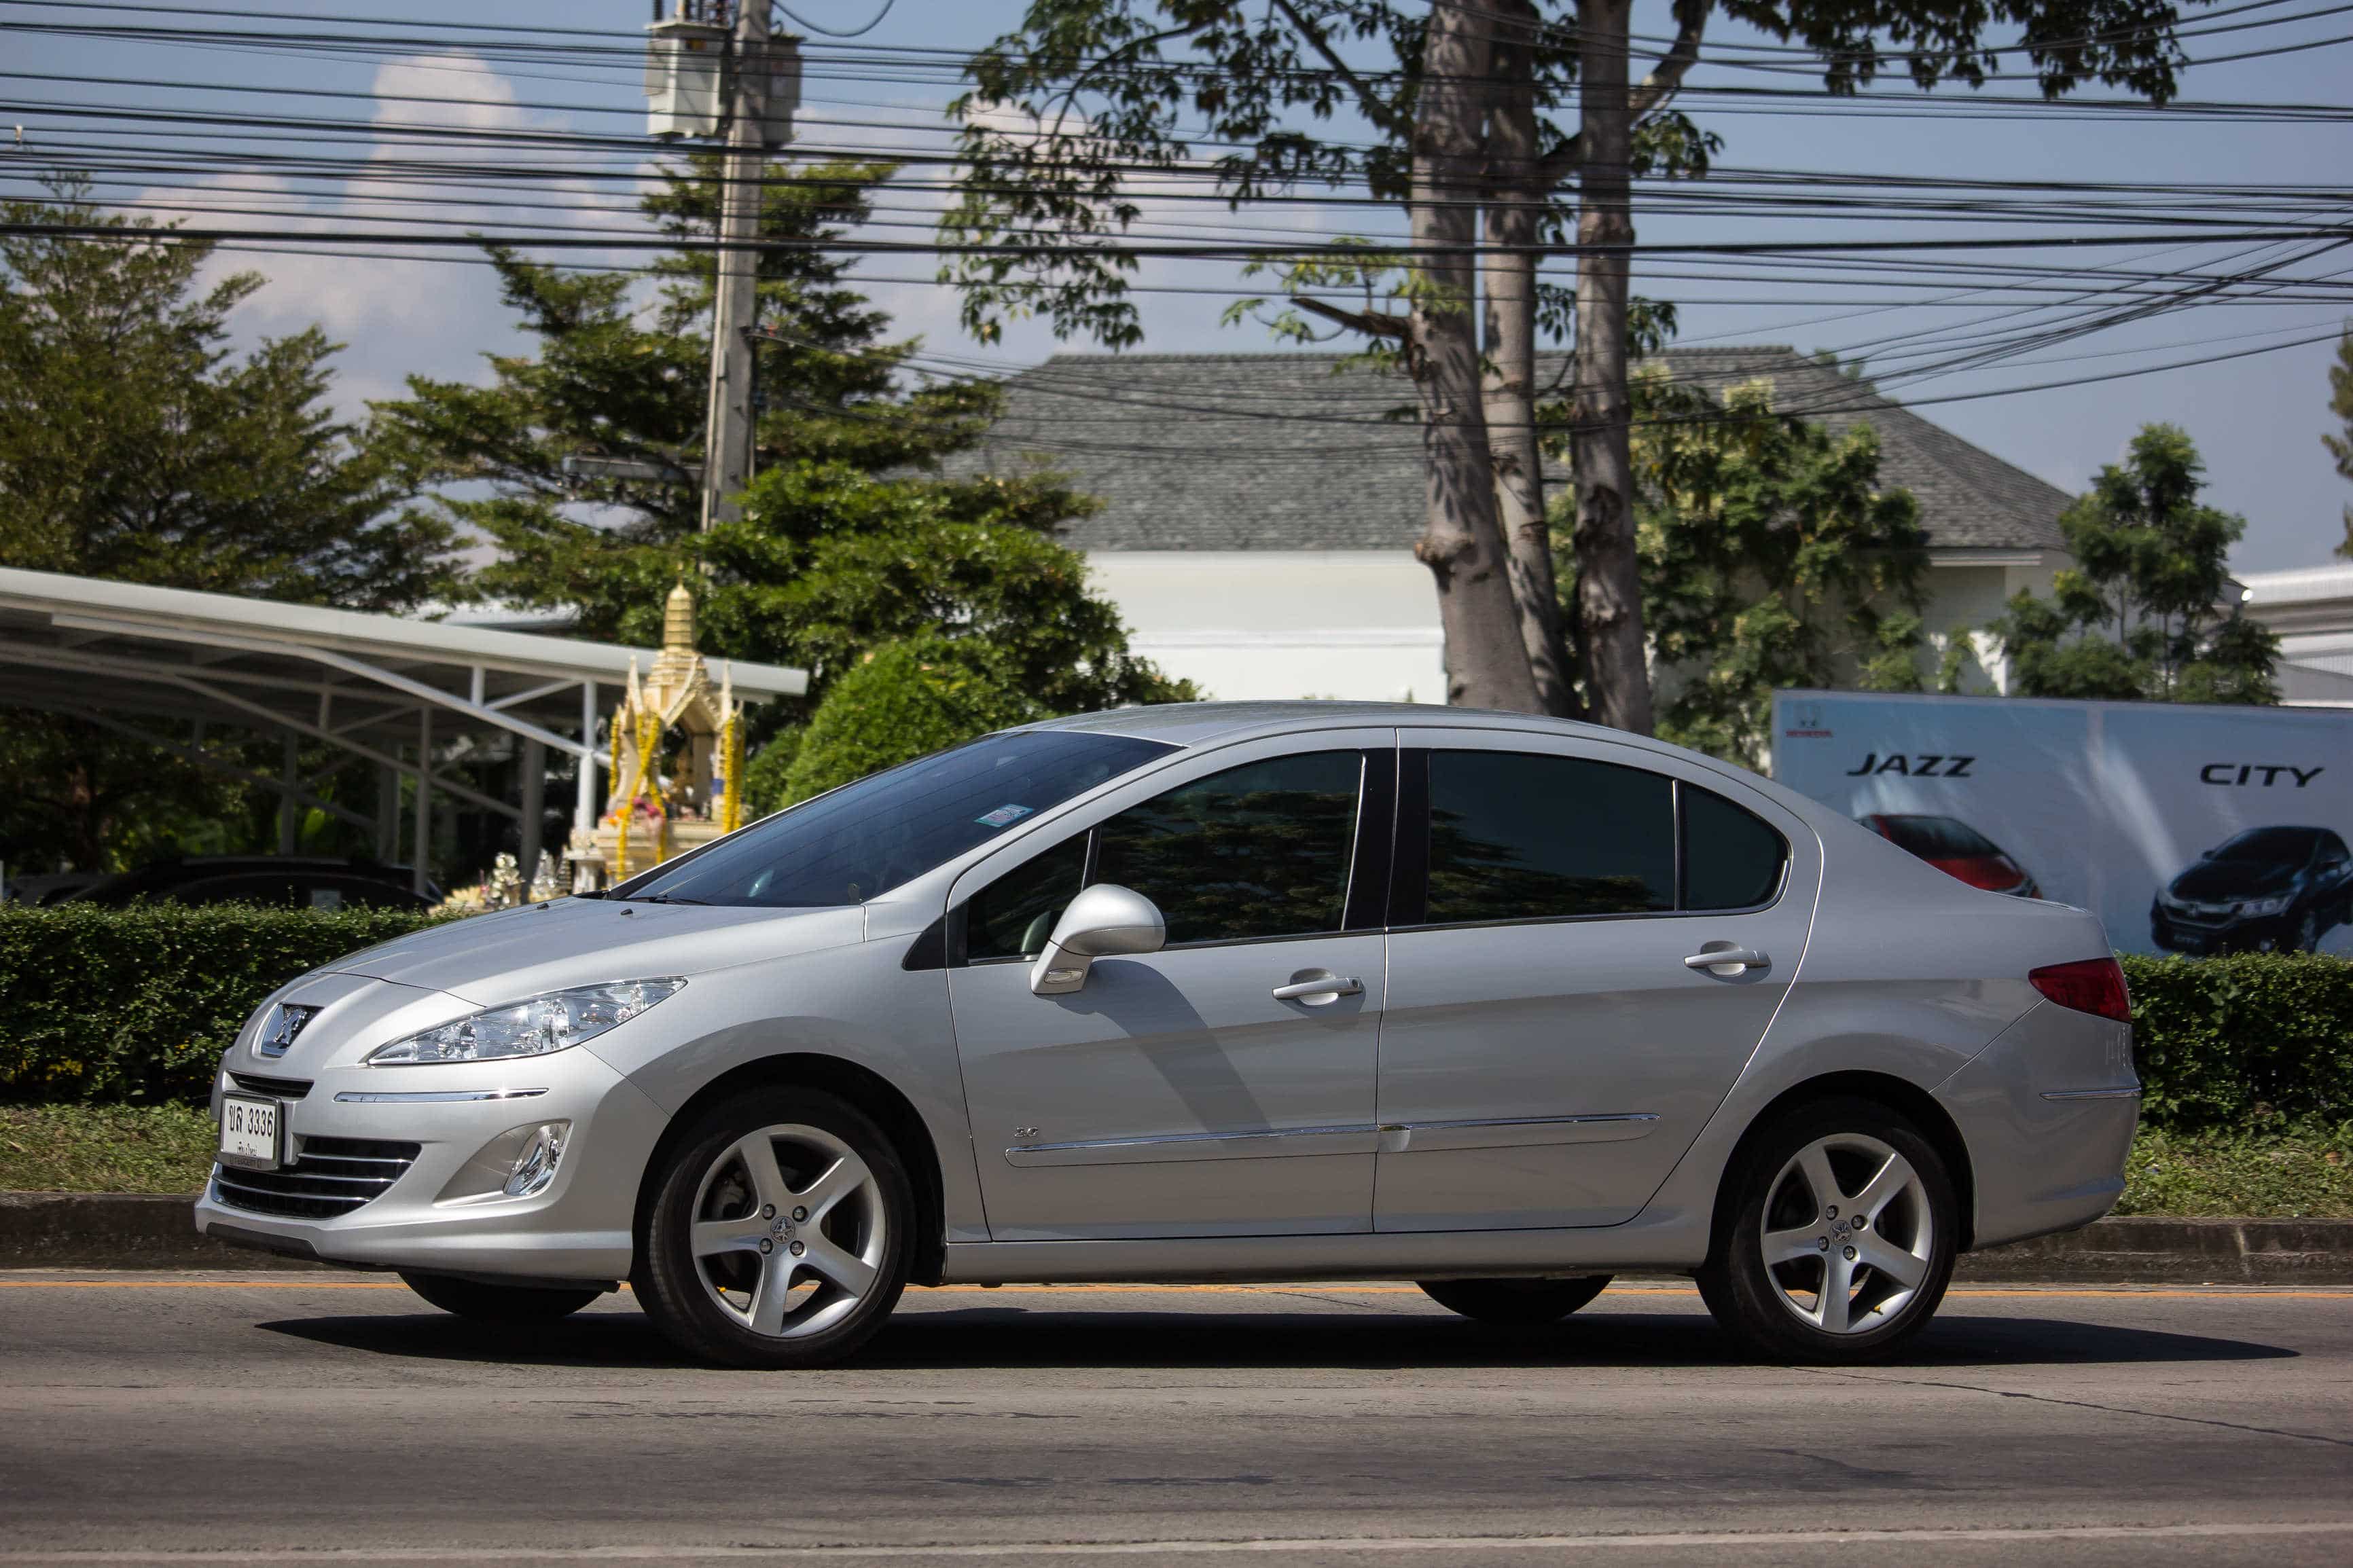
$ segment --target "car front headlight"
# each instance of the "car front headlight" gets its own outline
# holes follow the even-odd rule
[[[684,987],[684,979],[659,977],[561,990],[503,1007],[489,1009],[378,1047],[363,1058],[363,1066],[421,1065],[536,1057],[568,1048],[628,1021]]]
[[[2283,895],[2276,897],[2243,900],[2237,907],[2241,915],[2259,917],[2277,915],[2284,911],[2291,901],[2291,896]]]

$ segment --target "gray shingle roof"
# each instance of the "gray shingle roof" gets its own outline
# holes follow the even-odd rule
[[[1088,551],[1406,549],[1422,530],[1422,479],[1411,385],[1361,367],[1336,372],[1340,356],[1305,353],[1060,354],[1007,381],[1005,412],[985,442],[944,465],[951,476],[1051,467],[1107,504],[1100,513],[1068,525],[1065,542]],[[1843,429],[1868,421],[1881,439],[1883,482],[1912,490],[1933,545],[1943,548],[2063,549],[2055,522],[2068,495],[1785,346],[1667,349],[1664,358],[1677,378],[1712,391],[1763,378],[1774,384],[1776,406]],[[1564,374],[1559,355],[1540,365],[1547,380]]]

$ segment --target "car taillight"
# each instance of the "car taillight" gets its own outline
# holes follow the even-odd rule
[[[2007,891],[2024,880],[2023,871],[2005,855],[1929,858],[1928,864],[1974,887],[1989,891]]]
[[[2112,957],[2073,962],[2035,968],[2028,979],[2043,996],[2064,1007],[2129,1024],[2130,1002],[2126,978],[2117,961]]]

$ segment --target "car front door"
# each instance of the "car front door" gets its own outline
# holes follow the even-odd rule
[[[1232,748],[1130,786],[1090,826],[1040,828],[1041,846],[1016,845],[959,879],[948,917],[951,1001],[990,1234],[999,1241],[1361,1232],[1371,1226],[1376,1059],[1384,989],[1383,919],[1394,802],[1394,732],[1378,731]],[[1167,944],[1153,955],[1097,959],[1082,990],[1067,995],[1033,995],[1029,971],[1062,908],[1083,885],[1124,885],[1154,900],[1167,922]]]
[[[1757,1046],[1797,972],[1809,933],[1820,859],[1814,837],[1795,816],[1717,773],[1636,748],[1505,732],[1405,733],[1399,763],[1400,826],[1381,1058],[1376,1229],[1395,1231],[1601,1226],[1636,1215],[1712,1115]]]

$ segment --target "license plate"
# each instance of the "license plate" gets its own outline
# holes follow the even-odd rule
[[[274,1170],[280,1165],[283,1142],[283,1107],[278,1100],[227,1095],[223,1100],[217,1159],[223,1163],[246,1169]]]

